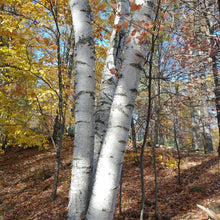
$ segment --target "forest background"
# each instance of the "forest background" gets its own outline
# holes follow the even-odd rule
[[[196,151],[204,153],[220,152],[219,145],[220,104],[219,67],[219,6],[217,1],[169,1],[165,0],[156,2],[154,15],[152,21],[145,24],[144,38],[149,38],[149,47],[141,78],[131,125],[130,141],[137,156],[137,143],[144,149],[146,141],[153,146],[170,146],[179,150]],[[52,197],[55,198],[60,165],[60,154],[63,137],[73,137],[75,132],[74,117],[75,104],[74,97],[75,63],[74,59],[75,39],[70,8],[68,2],[62,1],[10,1],[1,2],[1,26],[0,65],[1,69],[0,76],[0,105],[1,111],[0,126],[1,154],[5,154],[12,147],[28,148],[38,146],[40,150],[47,149],[51,144],[56,148],[55,178]],[[129,27],[135,25],[128,19],[124,19],[122,23],[113,24],[117,10],[117,1],[99,1],[91,0],[90,4],[93,16],[92,21],[95,45],[95,96],[98,98],[102,74],[104,67],[112,29],[120,33],[123,29],[126,35]],[[130,0],[130,13],[134,13],[142,8]],[[110,68],[111,75],[116,78],[120,76],[120,65],[116,68]],[[125,44],[129,43],[130,38],[126,38]],[[132,35],[136,34],[135,28]]]

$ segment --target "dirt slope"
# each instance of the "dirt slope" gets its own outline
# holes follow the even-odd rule
[[[5,220],[57,220],[61,220],[66,219],[67,215],[68,195],[69,185],[63,171],[60,172],[60,180],[58,190],[58,195],[55,201],[50,201],[53,179],[53,171],[55,156],[54,149],[51,147],[39,152],[37,148],[32,148],[24,150],[19,148],[10,149],[6,154],[0,156],[0,219]],[[157,150],[158,190],[158,205],[159,219],[169,219],[176,220],[187,219],[204,220],[208,219],[207,214],[195,205],[198,204],[208,207],[214,208],[220,214],[220,163],[219,158],[214,155],[205,155],[183,152],[181,155],[182,159],[181,166],[181,186],[177,182],[177,173],[176,152],[165,148],[161,148]],[[118,200],[114,219],[139,219],[141,195],[140,170],[140,166],[135,164],[134,159],[137,155],[131,151],[127,151],[125,158],[125,162],[123,172],[122,199],[121,203],[123,215],[120,215]],[[144,169],[146,188],[146,196],[145,219],[154,219],[154,204],[155,200],[154,193],[154,176],[151,149],[147,149],[145,153],[145,169]],[[70,179],[70,174],[72,154],[72,145],[71,141],[65,141],[62,151],[62,162]]]

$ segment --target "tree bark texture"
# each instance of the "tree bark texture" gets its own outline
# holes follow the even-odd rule
[[[58,128],[57,132],[57,136],[58,140],[56,147],[56,152],[55,171],[54,182],[53,186],[52,195],[51,197],[53,201],[54,200],[56,196],[57,189],[59,176],[59,173],[61,161],[61,151],[63,139],[63,133],[65,124],[63,106],[63,85],[62,66],[61,50],[60,43],[60,32],[58,24],[57,15],[57,3],[56,1],[53,15],[56,26],[56,36],[57,54],[58,74],[59,89],[58,98],[58,112],[57,117],[58,115],[57,122]]]
[[[132,142],[134,153],[137,155],[138,151],[137,146],[136,138],[136,134],[135,127],[134,119],[132,116],[131,123],[131,130]],[[140,157],[136,156],[135,159],[135,163],[138,164],[139,164],[140,160],[139,162],[139,158]]]
[[[196,122],[195,118],[194,109],[192,105],[192,102],[190,102],[190,109],[192,121],[192,130],[193,134],[192,132],[193,138],[193,142],[194,150],[198,151],[199,149],[199,144],[197,130],[196,126]]]
[[[95,135],[94,154],[93,165],[94,169],[94,173],[95,173],[97,162],[105,133],[109,118],[110,110],[118,79],[119,78],[110,71],[115,71],[116,75],[119,70],[121,64],[122,56],[126,34],[129,31],[123,28],[119,33],[115,27],[113,29],[110,40],[110,44],[108,48],[105,66],[103,71],[98,101],[95,116]],[[116,11],[116,15],[114,25],[125,24],[123,23],[128,22],[129,4],[129,0],[120,0],[117,5]]]
[[[119,183],[126,145],[128,137],[130,124],[140,78],[145,58],[146,50],[147,50],[145,42],[143,44],[137,37],[141,37],[140,32],[142,28],[138,29],[134,36],[130,35],[135,28],[140,28],[133,25],[131,29],[126,47],[122,69],[120,74],[111,109],[107,128],[98,162],[95,180],[88,210],[87,219],[95,220],[96,219],[102,220],[113,219],[115,204],[117,195],[117,191]],[[143,4],[142,8],[134,13],[132,22],[138,22],[142,20],[146,21],[150,21],[151,19],[154,7],[154,0],[147,1],[141,0],[136,0],[135,4]]]
[[[86,212],[88,204],[88,194],[92,168],[92,163],[94,143],[94,97],[95,93],[94,66],[94,45],[90,14],[90,7],[87,0],[69,0],[73,21],[73,26],[75,33],[75,132],[74,149],[72,167],[70,192],[69,194],[68,219],[73,219],[77,220],[82,218]]]
[[[201,85],[202,88],[201,88],[204,94],[201,97],[201,106],[198,108],[201,108],[197,111],[200,112],[201,116],[200,120],[201,120],[202,133],[204,138],[204,151],[205,153],[209,153],[213,152],[213,145],[211,131],[210,127],[209,118],[208,106],[206,94],[207,89],[205,79],[204,73],[202,71],[201,78],[203,81],[203,83]]]
[[[212,60],[212,71],[214,80],[215,88],[214,87],[215,98],[217,117],[218,126],[219,132],[219,138],[218,155],[220,155],[220,72],[218,69],[218,64],[217,66],[218,59],[217,61],[217,56],[219,56],[219,50],[218,41],[215,37],[215,24],[214,24],[211,16],[208,12],[207,7],[208,9],[208,2],[206,1],[204,1],[203,8],[203,13],[206,20],[208,36],[210,36],[209,40],[211,48],[210,55],[210,56]],[[218,5],[220,8],[220,1],[218,0]]]

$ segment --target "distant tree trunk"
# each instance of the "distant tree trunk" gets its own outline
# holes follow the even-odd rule
[[[139,164],[140,160],[139,162],[139,158],[137,154],[138,153],[137,149],[136,136],[135,126],[134,122],[134,118],[132,116],[131,124],[131,128],[132,142],[134,151],[136,155],[135,158],[135,163],[138,164]]]
[[[65,59],[66,65],[68,69],[68,75],[71,80],[72,76],[72,75],[74,63],[73,60],[74,62],[74,51],[75,43],[74,32],[73,25],[71,25],[70,30],[69,36],[68,38],[66,54]]]
[[[155,146],[160,145],[161,143],[161,135],[160,126],[161,122],[160,117],[161,119],[160,113],[161,109],[160,102],[161,104],[160,97],[160,81],[159,76],[158,74],[156,81],[157,79],[157,83],[155,95],[155,103],[154,107],[155,105],[155,111],[154,109],[155,115],[155,119],[154,136],[154,140]]]
[[[210,55],[210,56],[212,60],[212,70],[215,86],[214,91],[215,95],[216,109],[217,114],[217,118],[219,133],[219,138],[218,155],[220,155],[220,71],[219,71],[217,63],[218,61],[216,56],[218,55],[219,51],[219,46],[218,41],[215,37],[215,32],[214,34],[215,28],[215,24],[213,24],[213,21],[211,15],[209,15],[207,7],[208,2],[206,1],[204,1],[203,6],[203,14],[206,20],[208,37],[209,36],[210,36],[209,40],[211,48]],[[218,0],[218,6],[220,10],[220,1]]]
[[[138,89],[139,82],[145,59],[146,49],[146,42],[142,42],[137,38],[141,37],[139,30],[139,26],[135,36],[131,34],[134,29],[133,25],[128,36],[124,57],[124,60],[113,100],[108,123],[108,126],[99,158],[97,168],[93,190],[90,201],[87,217],[88,220],[93,219],[105,220],[108,219],[113,219],[115,205],[122,167],[123,160],[131,122],[132,114]],[[138,4],[143,4],[142,8],[137,12],[136,10],[133,15],[133,22],[140,22],[142,19],[146,22],[151,20],[154,7],[154,0],[149,1],[141,0],[135,2]]]
[[[49,126],[46,121],[46,119],[40,104],[38,97],[36,97],[39,109],[40,112],[43,118],[45,127],[49,135],[51,141],[55,150],[57,149],[57,147],[52,135],[51,130],[50,132]],[[60,163],[61,167],[62,168],[65,175],[66,179],[69,185],[70,182],[67,174],[65,170],[65,168],[62,163],[60,159]],[[55,195],[54,196],[55,199],[56,194],[54,189],[52,192],[52,196],[54,192]],[[56,187],[53,188],[56,189]],[[64,129],[64,126],[63,127]],[[53,198],[52,199],[53,201]]]
[[[200,97],[200,108],[199,110],[201,115],[200,122],[201,122],[200,126],[202,127],[203,133],[204,152],[207,153],[213,152],[212,135],[211,137],[210,129],[209,116],[208,107],[207,96],[206,75],[206,67],[204,63],[204,60],[202,59],[205,55],[204,51],[200,49],[198,49],[195,55],[199,55],[197,56],[201,64],[198,68],[197,70],[202,81],[201,86],[201,90],[203,94]],[[201,36],[200,38],[201,30],[201,22],[202,18],[201,13],[198,13],[198,9],[202,10],[202,12],[204,15],[210,10],[209,3],[209,1],[204,0],[200,5],[197,0],[193,0],[191,4],[192,4],[194,11],[195,9],[194,19],[193,24],[194,22],[194,30],[195,40],[197,41],[201,41]],[[211,6],[213,3],[210,4]]]
[[[64,124],[62,123],[62,119],[60,118],[59,121],[58,138],[58,144],[56,146],[56,153],[55,168],[55,172],[53,188],[52,193],[51,199],[54,200],[56,197],[57,187],[58,185],[59,173],[61,161],[61,154],[62,142],[63,136]],[[59,113],[59,117],[62,117],[64,116],[61,116],[61,113]]]
[[[74,148],[71,177],[71,183],[69,195],[68,216],[68,220],[77,220],[82,218],[86,213],[88,205],[89,189],[91,177],[93,157],[94,141],[94,109],[95,101],[94,103],[95,89],[94,70],[95,65],[94,60],[94,48],[93,33],[90,14],[90,7],[87,0],[70,0],[70,7],[73,19],[73,25],[75,36],[75,109],[75,131]]]
[[[192,122],[193,130],[193,135],[192,133],[193,137],[193,145],[195,150],[197,151],[199,150],[199,146],[198,137],[196,125],[195,118],[194,110],[192,104],[192,102],[190,102],[190,109]]]
[[[73,81],[74,77],[73,73],[74,63],[74,52],[75,42],[73,25],[71,25],[69,32],[69,34],[66,48],[65,59],[65,64],[67,68],[67,73],[70,81],[70,85],[66,85],[67,88],[69,88],[69,96],[66,98],[70,101],[69,102],[70,107],[68,108],[69,114],[72,116],[70,117],[74,117],[74,86]],[[74,126],[69,117],[68,121],[70,121],[68,125],[68,134],[72,137],[74,137]]]
[[[57,21],[58,15],[57,17],[58,13],[57,2],[55,2],[55,7],[53,12],[52,12],[56,26],[56,36],[57,54],[58,74],[59,91],[58,94],[58,120],[57,118],[58,129],[57,133],[58,137],[58,142],[56,150],[55,172],[54,177],[54,181],[53,186],[51,199],[54,200],[56,196],[57,189],[58,183],[59,173],[61,161],[61,152],[63,137],[63,133],[65,124],[63,112],[63,89],[62,70],[61,50],[60,47],[60,33],[58,23],[58,19]]]
[[[59,128],[59,124],[58,117],[59,119],[58,113],[58,111],[54,121],[53,131],[53,135],[52,136],[55,143],[57,143],[58,132]]]
[[[154,194],[155,198],[155,219],[158,219],[158,187],[157,174],[156,157],[156,153],[155,148],[161,144],[160,139],[160,108],[161,110],[160,103],[160,83],[159,74],[157,74],[156,79],[156,84],[157,82],[156,88],[154,100],[155,101],[154,106],[155,117],[154,136],[152,146],[153,162],[154,174],[155,190]],[[153,40],[152,44],[156,43]],[[158,73],[161,71],[157,71]],[[144,218],[139,218],[142,219]],[[160,58],[159,59],[160,61]],[[152,63],[152,60],[151,61]],[[152,70],[152,67],[151,68]],[[149,80],[150,82],[150,79]],[[144,176],[143,177],[144,179]]]
[[[7,151],[7,146],[6,148],[8,141],[8,136],[6,133],[6,135],[2,137],[2,144],[1,148],[4,152]]]
[[[201,107],[200,107],[202,115],[201,121],[202,119],[202,124],[204,140],[204,151],[205,153],[209,153],[213,152],[213,145],[211,132],[210,127],[208,107],[207,98],[206,96],[207,90],[205,79],[205,77],[203,73],[202,72],[202,76],[201,76],[203,83],[201,84],[203,93],[204,93],[201,98],[202,98],[201,103]]]
[[[146,124],[144,136],[143,143],[141,147],[140,163],[141,173],[141,190],[142,194],[141,201],[140,220],[142,220],[145,218],[144,216],[145,196],[145,191],[144,170],[144,152],[147,139],[149,135],[149,129],[151,116],[152,108],[152,81],[153,63],[153,59],[155,47],[156,38],[159,37],[152,34],[151,43],[150,55],[149,64],[149,71],[148,92],[148,106],[147,111]],[[158,144],[159,136],[159,118],[157,122],[157,127],[156,134],[154,134],[155,139],[154,140],[152,148],[153,154],[153,162],[155,178],[155,214],[156,220],[158,217],[158,206],[157,195],[158,191],[157,178],[156,160],[155,147],[157,142]],[[160,5],[161,1],[159,0],[157,7],[155,18],[155,21],[157,21],[158,16],[160,8]],[[159,93],[157,94],[160,94],[160,88],[158,88],[157,87]],[[153,31],[157,30],[156,29],[156,26],[155,25]],[[160,87],[160,83],[158,81],[158,86]],[[157,109],[158,110],[157,115],[158,117],[159,110]],[[151,142],[146,144],[151,145]]]
[[[199,120],[200,124],[199,124],[201,131],[203,143],[204,150],[205,154],[213,152],[212,135],[211,137],[210,125],[208,120],[209,116],[207,105],[207,103],[205,99],[204,94],[200,103],[202,104],[198,107],[197,113],[199,117]]]
[[[219,15],[220,17],[220,0],[218,0],[218,5]]]
[[[158,177],[157,173],[156,158],[156,153],[155,149],[156,145],[155,144],[152,146],[153,158],[153,162],[154,174],[155,190],[155,194],[154,192],[155,198],[155,219],[158,219]]]
[[[166,114],[165,118],[166,116],[165,128],[164,143],[166,146],[168,144],[169,138],[168,124],[167,121],[168,121],[167,118],[168,113],[167,106],[165,106],[165,116]]]
[[[160,116],[158,102],[158,97],[156,98],[155,96],[155,102],[154,109],[155,117],[154,132],[153,141],[155,144],[155,146],[159,146],[159,132],[160,120]]]
[[[150,148],[151,144],[152,143],[147,143],[147,138],[149,135],[149,129],[151,116],[152,106],[152,61],[153,61],[152,59],[154,51],[154,46],[155,40],[153,35],[152,37],[152,41],[151,54],[150,63],[149,74],[148,93],[148,104],[146,120],[146,126],[144,130],[144,135],[143,142],[141,148],[140,160],[141,178],[141,205],[140,216],[140,220],[142,220],[145,218],[144,215],[145,197],[145,189],[144,172],[144,152],[146,144],[146,142],[149,146]]]
[[[174,139],[177,150],[178,158],[177,165],[178,163],[178,183],[180,186],[181,182],[181,160],[180,151],[178,137],[178,120],[177,116],[175,116],[174,121]]]
[[[179,139],[179,128],[178,113],[178,109],[174,108],[174,106],[172,106],[173,110],[172,108],[174,116],[173,121],[174,119],[173,123],[174,131],[174,139],[177,150],[178,158],[177,165],[178,163],[178,183],[180,186],[181,182],[181,158],[180,154]],[[178,101],[179,92],[179,88],[178,85],[176,85],[175,89],[176,97]]]
[[[216,96],[215,100],[216,104],[217,120],[219,132],[219,143],[218,148],[217,152],[218,150],[218,154],[220,157],[220,72],[218,70],[217,65],[217,61],[216,56],[213,55],[212,60],[213,66],[212,66],[214,78],[215,86],[214,93],[215,91],[215,98]]]

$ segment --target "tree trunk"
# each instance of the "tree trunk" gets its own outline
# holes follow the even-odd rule
[[[111,35],[110,44],[107,53],[106,61],[102,76],[98,102],[95,115],[95,134],[94,153],[93,166],[94,170],[93,177],[95,174],[95,172],[99,155],[103,141],[107,126],[110,112],[110,110],[118,79],[118,77],[112,73],[117,73],[120,67],[122,58],[122,54],[127,30],[122,27],[119,33],[116,28],[114,28]],[[114,25],[124,24],[128,16],[129,4],[129,0],[119,0],[116,11],[116,15]]]
[[[217,115],[217,119],[219,131],[219,138],[218,155],[220,155],[220,73],[217,66],[217,60],[216,56],[217,56],[219,50],[218,41],[215,37],[216,36],[214,32],[215,32],[215,25],[213,22],[211,15],[209,14],[209,10],[208,6],[209,2],[208,1],[204,1],[202,5],[202,8],[203,14],[205,18],[207,26],[207,35],[210,36],[209,41],[211,48],[209,52],[210,52],[210,56],[212,60],[212,70],[215,86],[214,91],[215,95],[216,109]],[[218,0],[218,6],[220,9],[220,1]]]
[[[161,138],[160,126],[161,122],[160,124],[161,118],[160,113],[161,109],[160,92],[160,82],[159,75],[158,73],[157,85],[155,91],[156,89],[155,94],[155,110],[154,108],[155,115],[155,119],[154,136],[154,144],[155,146],[159,146],[161,143],[160,138],[161,140],[160,136]]]
[[[83,218],[87,210],[89,189],[92,167],[93,150],[94,142],[94,99],[95,91],[94,68],[94,45],[92,28],[90,14],[90,7],[87,0],[70,0],[70,6],[73,19],[73,25],[75,33],[75,130],[74,149],[72,167],[70,193],[69,191],[68,220],[73,219],[77,220]]]
[[[212,65],[214,80],[215,86],[214,90],[215,96],[216,107],[217,117],[216,115],[217,119],[218,126],[219,132],[219,143],[217,151],[218,151],[218,155],[220,156],[220,73],[217,68],[217,60],[215,55],[213,55],[212,58]]]
[[[134,106],[141,73],[145,59],[146,47],[137,37],[141,37],[139,29],[133,37],[131,34],[134,29],[132,26],[127,42],[122,69],[120,74],[111,109],[109,119],[108,126],[99,158],[97,168],[93,189],[88,210],[87,219],[97,219],[102,220],[113,219],[115,204],[117,195],[117,191],[119,183],[126,145],[128,137],[132,114]],[[142,20],[147,21],[151,20],[154,6],[154,0],[148,1],[140,0],[135,3],[144,5],[138,12],[134,12],[133,21],[137,23]]]
[[[58,111],[54,121],[53,131],[53,135],[52,136],[55,143],[57,143],[58,132],[59,128],[58,117]]]
[[[177,116],[177,112],[175,112],[174,123],[174,139],[177,150],[178,156],[178,163],[177,161],[178,167],[178,183],[180,186],[181,182],[181,159],[179,146],[178,135],[178,127],[179,125]]]
[[[63,134],[65,123],[63,111],[63,89],[62,70],[62,61],[61,56],[60,37],[60,32],[58,24],[57,15],[57,2],[55,2],[54,12],[53,13],[54,19],[56,26],[56,36],[57,54],[58,74],[59,91],[58,96],[58,112],[57,117],[58,115],[57,122],[58,128],[57,132],[58,142],[56,149],[56,153],[55,170],[54,181],[51,199],[54,200],[56,196],[57,189],[59,176],[59,173],[61,161],[61,151],[63,138]]]
[[[179,136],[179,127],[178,112],[179,110],[177,106],[172,105],[172,109],[174,116],[173,120],[174,136],[174,140],[176,148],[177,148],[178,160],[177,165],[178,163],[178,183],[180,186],[181,182],[181,158],[180,153]],[[175,87],[175,92],[176,98],[178,101],[179,97],[178,99],[179,93],[179,87],[177,84]]]
[[[202,107],[201,105],[202,115],[201,119],[202,123],[202,128],[204,140],[204,150],[205,154],[210,153],[214,152],[213,151],[213,146],[211,133],[210,129],[210,125],[208,121],[208,111],[207,106],[203,105]]]
[[[193,145],[195,150],[198,151],[199,149],[199,145],[197,131],[196,125],[195,118],[194,110],[191,101],[190,103],[190,109],[192,122],[193,132]]]
[[[137,154],[138,153],[137,149],[136,134],[134,120],[133,116],[131,122],[131,131],[132,141],[133,149],[136,155],[135,158],[135,163],[136,165],[139,164],[140,160],[139,162],[139,158]]]
[[[202,90],[204,94],[201,97],[201,105],[199,108],[198,113],[201,114],[200,121],[201,119],[201,123],[200,125],[202,129],[202,132],[204,141],[204,151],[205,153],[209,153],[213,152],[213,148],[212,137],[210,128],[209,117],[208,106],[206,94],[206,86],[205,77],[203,73],[201,77],[203,82],[201,85],[202,89]]]

